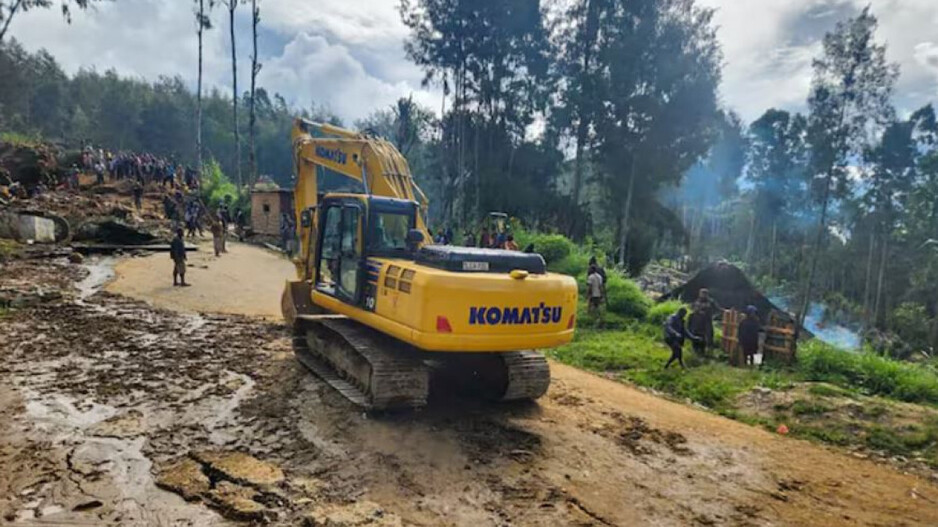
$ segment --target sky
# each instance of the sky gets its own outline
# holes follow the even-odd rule
[[[803,111],[811,79],[811,59],[818,54],[823,33],[870,2],[880,23],[878,37],[888,45],[887,58],[902,66],[894,103],[903,115],[928,102],[938,103],[938,0],[697,0],[702,5],[716,9],[714,19],[724,54],[724,70],[720,93],[723,104],[751,122],[769,107]],[[434,109],[440,109],[441,93],[437,88],[422,86],[423,72],[407,60],[402,45],[408,33],[398,14],[398,0],[260,0],[262,29],[259,33],[260,86],[283,95],[289,103],[304,107],[325,106],[349,124],[408,95]],[[8,33],[30,50],[47,49],[70,74],[85,67],[148,79],[181,75],[194,89],[197,70],[194,2],[181,0],[114,0],[75,15],[68,26],[57,9],[33,11],[17,16]],[[230,48],[226,8],[218,4],[211,14],[215,27],[205,35],[205,86],[231,91]],[[250,64],[250,6],[240,5],[235,20],[239,73],[239,92],[248,88]]]

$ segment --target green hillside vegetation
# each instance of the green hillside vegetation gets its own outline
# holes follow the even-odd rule
[[[607,268],[609,302],[599,315],[587,314],[584,283],[588,260],[597,248],[577,245],[560,234],[537,234],[518,229],[516,237],[525,245],[531,242],[544,257],[550,271],[576,276],[581,288],[576,336],[572,343],[548,352],[553,359],[625,382],[652,389],[683,401],[699,404],[725,416],[772,429],[784,422],[795,436],[836,445],[860,447],[890,455],[918,458],[938,468],[938,370],[933,363],[916,364],[879,355],[868,349],[853,354],[814,339],[799,346],[798,360],[793,366],[769,365],[757,369],[728,366],[721,350],[713,350],[713,357],[697,357],[688,347],[685,351],[686,372],[675,366],[667,370],[662,367],[670,354],[661,337],[664,320],[685,304],[675,300],[655,304],[616,268]],[[747,407],[751,394],[768,393],[782,401],[766,405],[769,411]],[[914,423],[900,422],[910,411],[916,415]],[[845,405],[858,407],[847,411],[838,408]]]

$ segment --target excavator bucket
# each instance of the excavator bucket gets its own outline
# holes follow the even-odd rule
[[[314,313],[315,308],[311,301],[311,284],[306,281],[287,281],[282,295],[281,303],[282,313],[285,321],[289,326],[294,326],[298,315]]]

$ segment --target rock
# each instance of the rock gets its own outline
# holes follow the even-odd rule
[[[239,452],[202,451],[191,454],[193,458],[206,466],[206,470],[210,475],[216,473],[219,479],[227,479],[240,484],[252,486],[262,489],[280,484],[285,478],[283,471],[275,465],[257,459],[249,455]]]
[[[225,517],[236,520],[245,521],[254,521],[270,519],[274,512],[255,500],[256,491],[251,488],[238,485],[228,481],[221,481],[210,491],[209,498],[220,510]]]
[[[96,424],[88,431],[92,435],[103,437],[126,438],[136,437],[144,433],[145,427],[143,414],[137,410],[130,410],[130,411],[117,415]]]
[[[178,494],[188,501],[195,501],[210,490],[210,480],[203,471],[200,463],[190,458],[184,458],[179,461],[160,470],[156,480],[156,485],[160,487]]]
[[[304,517],[302,525],[306,527],[357,527],[361,526],[378,527],[400,527],[403,523],[398,516],[387,512],[378,504],[368,501],[362,501],[347,505],[330,505],[319,507]]]
[[[80,253],[76,252],[73,252],[68,255],[68,261],[74,264],[79,264],[83,263],[84,259],[84,258]]]

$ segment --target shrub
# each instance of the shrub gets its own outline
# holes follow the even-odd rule
[[[534,234],[526,238],[526,244],[533,243],[535,252],[541,254],[548,265],[561,261],[567,257],[577,249],[571,240],[559,234]]]
[[[220,166],[215,160],[211,160],[204,164],[200,185],[201,193],[203,199],[210,208],[216,208],[223,201],[225,196],[230,196],[232,200],[238,198],[237,188],[222,171]]]
[[[559,260],[548,263],[548,269],[553,272],[574,276],[583,275],[585,280],[585,273],[588,268],[589,254],[576,250]]]
[[[658,303],[650,308],[647,314],[647,321],[651,324],[658,326],[662,326],[670,315],[674,313],[681,307],[686,307],[680,300],[670,300],[664,302]]]
[[[635,283],[616,272],[608,272],[606,288],[608,310],[619,315],[641,320],[644,320],[651,306],[651,301],[639,288]]]
[[[938,405],[938,373],[918,365],[898,361],[867,352],[855,353],[843,351],[814,339],[800,348],[798,368],[808,381],[825,381],[849,387],[856,386],[869,394],[886,396],[909,402],[925,402]]]

